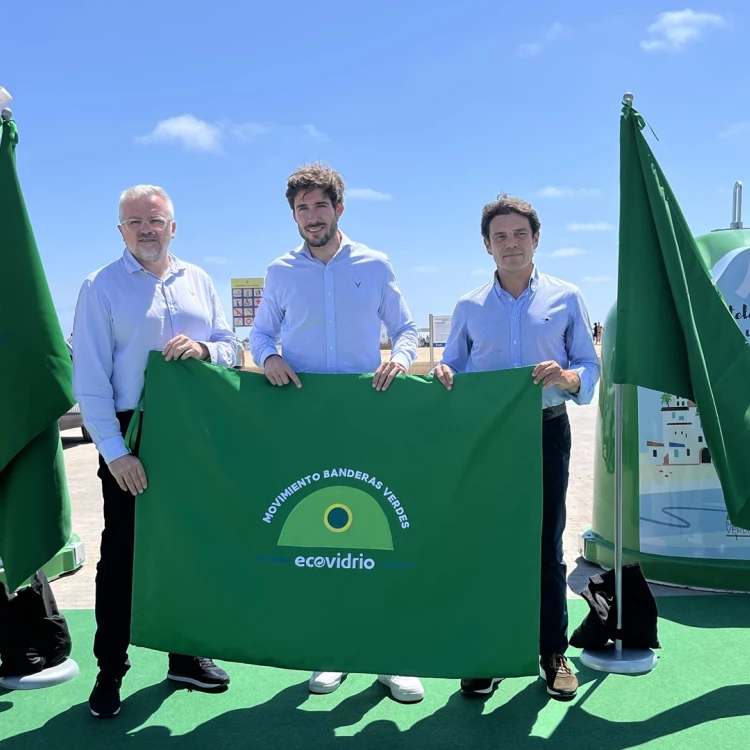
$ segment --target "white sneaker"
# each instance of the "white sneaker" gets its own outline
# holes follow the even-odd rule
[[[415,703],[421,701],[424,697],[424,689],[419,678],[394,675],[379,675],[378,680],[390,689],[391,694],[394,700],[404,703]]]
[[[313,672],[309,682],[309,691],[314,694],[328,694],[333,692],[340,687],[345,674],[341,672]]]

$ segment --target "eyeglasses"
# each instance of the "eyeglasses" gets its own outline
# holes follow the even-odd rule
[[[134,218],[123,221],[122,225],[132,232],[136,232],[147,226],[156,231],[163,231],[170,222],[166,219],[162,217],[154,217],[149,219],[144,219]]]

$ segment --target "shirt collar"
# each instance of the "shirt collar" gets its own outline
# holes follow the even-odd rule
[[[133,255],[127,247],[123,253],[123,260],[126,270],[131,274],[141,271],[148,272],[138,261]],[[177,257],[170,253],[169,256],[170,260],[170,264],[167,275],[174,275],[186,269],[185,265]]]
[[[536,264],[535,264],[530,278],[529,287],[532,293],[536,292],[539,282],[539,273]]]
[[[528,287],[524,291],[519,299],[527,293],[527,291],[532,294],[536,292],[539,282],[539,273],[536,264],[534,264]],[[506,292],[501,286],[498,278],[497,271],[493,275],[493,285],[498,295],[502,295]]]
[[[341,237],[341,241],[339,247],[331,260],[339,255],[345,250],[352,247],[354,244],[343,232],[339,230]],[[297,254],[302,254],[312,259],[314,259],[306,243],[303,243],[296,248],[293,252]]]

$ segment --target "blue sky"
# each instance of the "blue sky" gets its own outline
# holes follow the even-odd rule
[[[269,262],[299,242],[284,194],[286,178],[299,164],[322,158],[344,174],[349,192],[341,227],[351,237],[389,254],[418,326],[426,326],[429,313],[449,314],[459,296],[487,280],[493,270],[478,233],[482,206],[503,190],[528,199],[537,207],[542,223],[539,269],[580,285],[593,320],[603,320],[615,298],[618,207],[618,135],[621,95],[628,91],[661,140],[649,139],[696,235],[729,225],[733,181],[750,178],[750,106],[747,43],[750,9],[738,1],[691,6],[635,0],[619,11],[602,2],[504,4],[496,2],[395,2],[254,3],[177,1],[109,3],[76,0],[71,3],[18,3],[4,25],[0,84],[10,91],[21,138],[18,149],[20,177],[63,328],[69,334],[77,292],[85,275],[119,256],[123,246],[116,228],[118,193],[135,183],[164,185],[175,203],[178,232],[171,249],[180,257],[201,265],[213,276],[226,310],[230,309],[229,278],[263,276]]]

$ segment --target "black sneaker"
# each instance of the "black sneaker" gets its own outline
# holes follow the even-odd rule
[[[121,706],[120,691],[122,684],[122,678],[118,678],[107,675],[100,672],[89,699],[89,705],[91,713],[94,717],[101,718],[111,718],[117,715],[120,711]]]
[[[504,678],[465,678],[461,680],[461,690],[464,695],[471,696],[477,696],[490,695]]]
[[[170,664],[167,678],[172,681],[181,682],[203,690],[217,690],[228,686],[230,679],[227,673],[222,669],[216,666],[211,659],[200,657],[170,656]]]

